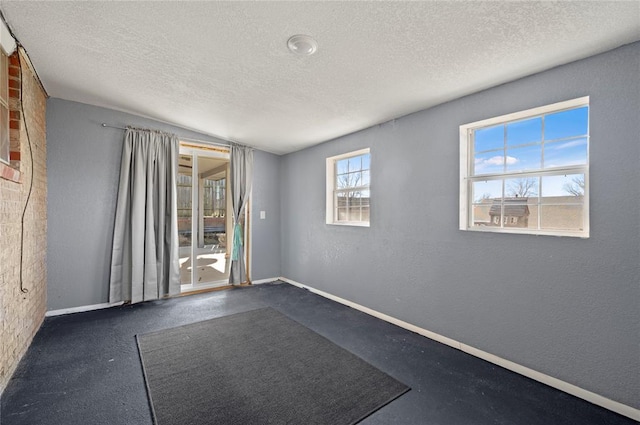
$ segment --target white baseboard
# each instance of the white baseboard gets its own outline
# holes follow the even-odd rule
[[[277,278],[296,287],[306,289],[316,294],[353,308],[370,315],[452,347],[532,379],[617,413],[640,422],[640,410],[613,400],[553,377],[476,348],[444,336],[419,327],[353,302],[289,279],[282,277]]]
[[[251,283],[254,284],[261,284],[273,282],[280,279],[279,277],[275,277],[271,278],[256,280],[252,280]]]
[[[96,310],[113,307],[119,306],[124,304],[124,302],[120,302],[116,303],[104,303],[77,307],[62,309],[46,311],[45,317],[50,317],[68,314],[74,313],[91,311]]]

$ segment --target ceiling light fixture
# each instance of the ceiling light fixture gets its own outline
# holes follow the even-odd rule
[[[314,54],[317,50],[318,46],[316,41],[311,37],[307,35],[295,35],[289,38],[287,42],[287,45],[290,51],[298,55],[302,55],[307,56]]]

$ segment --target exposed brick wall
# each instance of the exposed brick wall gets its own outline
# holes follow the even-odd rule
[[[0,393],[3,391],[43,320],[46,309],[46,235],[47,231],[46,200],[46,94],[29,65],[28,59],[24,55],[15,53],[9,60],[11,166],[5,168],[16,171],[7,179],[4,173],[0,179],[0,320],[2,324],[0,331]],[[24,229],[23,269],[22,273],[24,286],[28,292],[22,292],[20,284],[21,221],[32,177],[33,187],[25,214]],[[20,90],[20,64],[22,64],[22,94]],[[20,108],[20,98],[24,107],[24,117]],[[30,146],[34,158],[31,163]],[[29,146],[26,129],[31,141]]]

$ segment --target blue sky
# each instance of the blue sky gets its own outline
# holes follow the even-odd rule
[[[544,169],[587,163],[588,106],[546,115],[542,117],[533,118],[481,129],[475,131],[474,140],[474,163],[476,175]]]
[[[476,130],[474,134],[474,175],[480,175],[542,170],[574,165],[586,164],[588,156],[588,106],[569,110]],[[542,177],[542,197],[569,195],[562,187],[567,183],[578,177],[584,178],[583,175]],[[495,180],[484,182],[474,182],[474,201],[484,194],[494,197],[502,197],[502,180]],[[513,182],[505,182],[507,187]]]
[[[370,185],[370,154],[365,154],[349,158],[338,160],[336,164],[338,177],[337,180],[337,188],[343,188],[350,187],[355,185],[360,186]]]

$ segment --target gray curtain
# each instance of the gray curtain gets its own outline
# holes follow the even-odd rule
[[[112,303],[122,301],[138,302],[157,299],[170,295],[178,294],[180,290],[177,218],[177,196],[176,183],[179,142],[176,135],[149,130],[142,130],[127,128],[122,155],[118,197],[116,211],[112,254],[109,301]]]
[[[230,178],[233,218],[234,221],[232,242],[233,250],[232,249],[229,283],[234,284],[239,284],[247,281],[247,272],[245,262],[245,249],[243,241],[244,213],[251,190],[253,171],[253,149],[243,146],[235,145],[231,145],[230,150]]]

